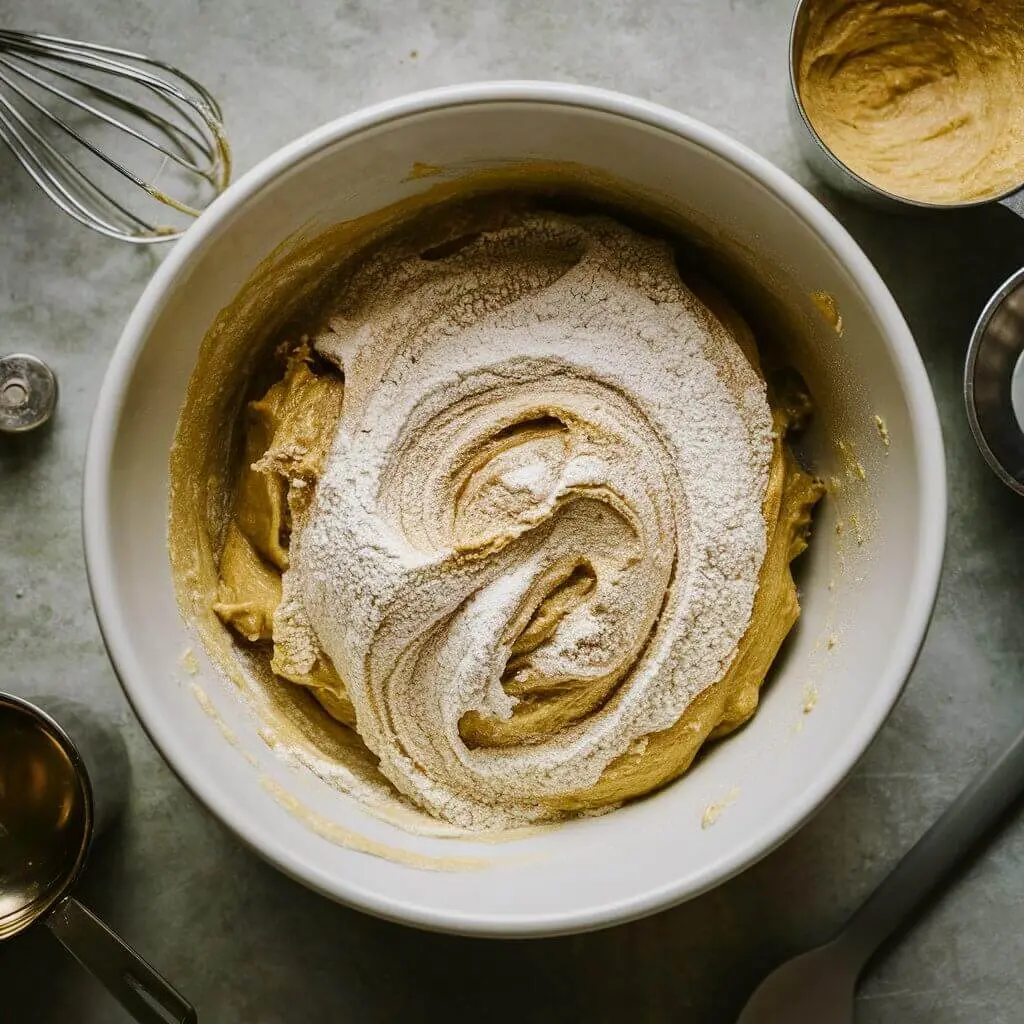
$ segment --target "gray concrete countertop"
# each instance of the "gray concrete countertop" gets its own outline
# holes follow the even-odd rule
[[[59,418],[46,436],[0,440],[0,690],[75,695],[117,721],[132,759],[131,801],[123,822],[98,842],[80,893],[194,1000],[203,1022],[408,1021],[450,1019],[730,1022],[758,979],[781,959],[829,933],[870,890],[980,766],[1024,722],[1024,504],[995,481],[972,446],[960,399],[961,366],[970,329],[988,294],[1024,261],[1024,225],[1001,207],[902,220],[850,206],[814,187],[798,159],[785,121],[786,43],[791,0],[479,0],[354,0],[292,4],[237,0],[101,0],[76,6],[53,0],[5,0],[4,23],[136,48],[179,64],[206,83],[223,103],[240,172],[306,129],[366,104],[415,89],[487,77],[553,78],[601,85],[671,105],[728,132],[814,188],[863,245],[887,281],[915,332],[938,397],[950,470],[949,546],[936,616],[920,662],[896,711],[845,788],[801,833],[750,871],[702,898],[642,922],[590,935],[526,943],[468,940],[414,932],[331,904],[281,876],[234,841],[182,788],[141,733],[108,665],[90,605],[78,535],[81,474],[90,411],[121,326],[161,256],[96,237],[58,213],[0,151],[0,351],[34,351],[55,366],[63,385]],[[1024,822],[1017,815],[936,905],[875,967],[860,989],[857,1020],[863,1024],[1007,1024],[1022,1021],[1020,967],[1024,959]],[[0,1022],[102,1024],[125,1019],[103,991],[40,930],[0,947]]]

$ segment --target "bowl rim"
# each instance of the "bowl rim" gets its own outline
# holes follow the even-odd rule
[[[352,112],[309,132],[263,159],[216,199],[175,246],[145,287],[118,341],[101,386],[88,437],[84,472],[82,524],[86,571],[98,623],[110,660],[127,698],[149,738],[179,779],[239,840],[285,874],[332,899],[384,918],[431,930],[483,936],[528,937],[586,931],[639,918],[704,893],[756,863],[798,830],[840,786],[876,735],[904,688],[922,645],[936,597],[944,551],[947,503],[945,460],[938,412],[924,365],[910,331],[892,295],[858,244],[817,199],[777,166],[721,132],[670,108],[604,89],[563,83],[514,80],[460,84],[408,94]],[[883,677],[863,709],[860,729],[850,734],[797,802],[751,835],[730,854],[696,875],[610,902],[551,914],[514,915],[442,910],[366,891],[284,845],[268,825],[238,809],[220,779],[191,758],[179,733],[155,711],[146,674],[117,598],[109,502],[114,446],[132,372],[169,289],[220,226],[270,181],[329,145],[390,122],[435,110],[509,102],[566,106],[622,117],[677,135],[717,155],[757,181],[809,225],[858,284],[884,331],[916,431],[918,484],[922,507],[911,595]]]

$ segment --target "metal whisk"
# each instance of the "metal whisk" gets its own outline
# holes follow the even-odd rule
[[[62,210],[84,225],[110,237],[136,243],[173,240],[226,187],[230,173],[230,156],[218,103],[202,85],[169,64],[126,50],[33,33],[0,29],[0,137],[36,183]]]

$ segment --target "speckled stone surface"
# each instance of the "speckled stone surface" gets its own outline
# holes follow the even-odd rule
[[[193,998],[203,1022],[424,1021],[445,1019],[730,1022],[765,971],[836,927],[975,772],[1024,723],[1024,501],[1003,490],[975,452],[962,411],[959,380],[968,333],[987,295],[1024,261],[1024,225],[1001,207],[908,220],[868,212],[817,191],[863,245],[889,284],[915,332],[938,397],[950,469],[949,546],[936,617],[918,666],[894,715],[845,788],[801,833],[749,872],[699,900],[635,924],[581,937],[521,943],[468,940],[418,933],[337,907],[280,876],[228,836],[178,784],[135,723],[108,665],[90,607],[79,536],[81,469],[91,408],[120,328],[160,257],[93,236],[52,209],[3,151],[0,155],[0,351],[29,350],[52,362],[64,386],[58,420],[47,436],[0,440],[0,687],[30,696],[48,692],[77,696],[116,721],[128,744],[132,765],[131,800],[123,822],[99,841],[79,893]],[[618,0],[306,3],[100,0],[75,6],[52,0],[5,0],[4,23],[142,49],[183,66],[210,86],[223,103],[240,172],[301,132],[362,105],[419,88],[480,78],[533,77],[593,83],[669,104],[727,131],[810,185],[785,126],[786,40],[791,0]],[[860,1024],[1014,1024],[1024,1019],[1020,978],[1024,954],[1024,823],[1017,814],[939,902],[871,971],[857,997]],[[103,991],[40,930],[0,947],[0,1022],[101,1024],[126,1019]]]

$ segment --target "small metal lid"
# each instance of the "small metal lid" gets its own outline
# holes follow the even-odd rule
[[[58,389],[56,378],[48,366],[36,357],[28,354],[12,354],[0,358],[0,433],[17,433],[30,431],[48,422],[52,416],[57,403]]]

